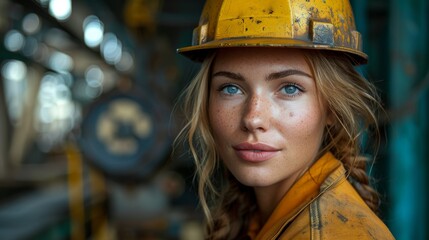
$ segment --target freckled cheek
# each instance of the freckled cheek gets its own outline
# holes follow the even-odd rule
[[[288,134],[292,134],[296,136],[295,137],[303,139],[307,139],[320,135],[324,127],[323,118],[320,112],[315,110],[311,111],[290,110],[283,114],[283,116],[286,116],[281,122],[283,129],[287,130]]]
[[[227,134],[227,132],[232,130],[235,127],[236,123],[236,116],[238,115],[237,108],[235,107],[230,107],[230,108],[223,106],[219,104],[214,104],[209,107],[209,122],[214,132],[213,134],[216,136],[223,135]]]

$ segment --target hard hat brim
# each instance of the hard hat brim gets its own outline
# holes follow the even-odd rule
[[[359,65],[366,64],[368,60],[368,56],[364,53],[350,48],[341,47],[328,45],[318,44],[301,40],[294,39],[274,38],[238,38],[234,39],[213,40],[203,44],[176,49],[178,53],[194,61],[201,62],[205,59],[206,56],[215,50],[220,48],[237,47],[279,47],[303,49],[323,50],[336,51],[348,55],[353,61],[355,65]]]

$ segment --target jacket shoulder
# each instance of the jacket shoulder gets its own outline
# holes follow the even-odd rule
[[[395,239],[385,224],[381,220],[366,204],[350,183],[344,177],[341,181],[330,188],[326,191],[310,205],[310,217],[311,233],[312,239]]]

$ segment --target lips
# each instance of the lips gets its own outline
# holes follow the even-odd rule
[[[234,145],[233,148],[238,157],[246,161],[253,162],[260,162],[268,160],[274,157],[281,150],[279,149],[265,144],[259,143],[252,143],[244,142],[246,143],[241,143],[237,145]]]

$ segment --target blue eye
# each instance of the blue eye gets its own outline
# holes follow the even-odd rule
[[[300,89],[296,86],[291,84],[288,85],[284,86],[282,89],[283,92],[288,95],[295,95],[300,94],[298,93],[302,90]]]
[[[220,90],[222,93],[230,95],[239,94],[241,92],[239,88],[237,86],[231,85],[225,85],[227,86],[223,86]]]

